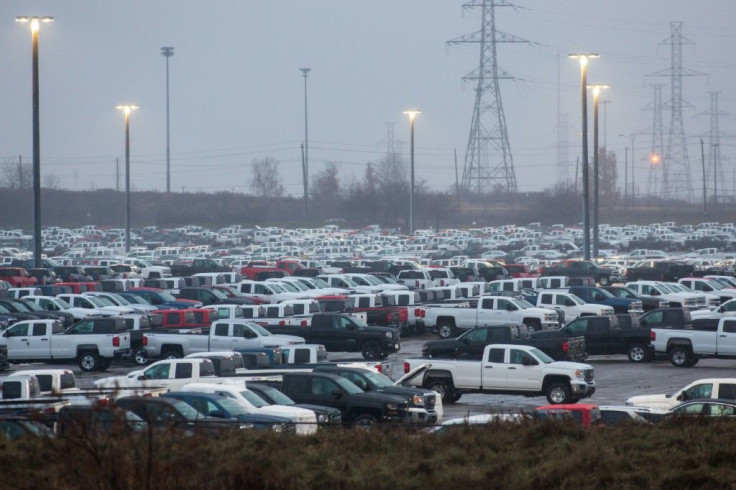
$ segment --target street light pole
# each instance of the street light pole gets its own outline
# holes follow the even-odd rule
[[[133,109],[137,109],[138,107],[134,105],[118,105],[117,109],[123,110],[125,119],[125,200],[126,204],[125,221],[125,250],[126,256],[130,251],[131,217],[130,192],[130,141],[129,124],[130,114]]]
[[[414,218],[413,213],[414,203],[415,171],[414,146],[414,123],[416,115],[420,114],[422,112],[415,110],[408,110],[403,112],[408,115],[410,119],[410,187],[409,214],[409,234],[413,236],[414,228]]]
[[[34,246],[33,255],[34,267],[39,268],[43,267],[42,260],[41,212],[40,140],[39,83],[38,45],[40,21],[46,23],[53,21],[53,17],[35,17],[21,16],[16,18],[16,22],[26,23],[30,22],[32,38],[32,78],[33,144],[33,190],[34,202],[33,206],[34,228]]]
[[[174,55],[174,47],[167,46],[161,48],[161,53],[166,59],[166,192],[170,193],[170,132],[169,101],[169,58]]]
[[[303,152],[303,173],[305,216],[305,220],[308,220],[309,213],[308,210],[309,175],[308,168],[308,115],[307,92],[307,81],[308,75],[312,68],[300,68],[304,78],[304,118],[305,138]]]
[[[593,188],[594,199],[593,208],[593,257],[597,259],[599,255],[599,110],[598,112],[600,91],[601,90],[609,87],[606,85],[595,84],[588,86],[593,90],[594,108],[594,165]]]
[[[583,209],[583,240],[584,244],[583,257],[586,260],[590,260],[590,225],[589,206],[588,157],[587,112],[587,65],[589,59],[598,57],[599,55],[595,53],[589,53],[585,54],[570,54],[569,57],[579,59],[581,70],[582,117],[582,156],[583,160],[582,165]]]

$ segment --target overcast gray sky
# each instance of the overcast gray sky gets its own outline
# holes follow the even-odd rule
[[[161,46],[175,46],[170,67],[172,190],[249,191],[251,161],[269,156],[279,160],[287,194],[302,195],[300,145],[304,137],[303,78],[298,68],[308,66],[310,167],[314,175],[329,161],[335,162],[345,183],[385,155],[389,121],[408,158],[409,120],[401,112],[411,107],[423,111],[416,121],[416,173],[434,190],[447,190],[454,181],[454,149],[462,172],[474,100],[473,86],[460,80],[478,65],[478,45],[447,48],[446,41],[480,29],[480,10],[463,10],[456,0],[220,0],[209,2],[186,0],[53,1],[3,0],[0,21],[0,158],[32,158],[30,29],[13,21],[17,15],[51,15],[56,22],[41,27],[40,40],[42,173],[57,175],[64,189],[114,188],[116,158],[124,159],[124,121],[115,105],[134,102],[141,107],[131,117],[131,177],[135,190],[165,190],[165,59],[160,53]],[[669,80],[645,75],[670,67],[669,47],[658,44],[670,36],[670,21],[684,21],[684,36],[694,43],[683,48],[683,66],[709,75],[685,78],[683,96],[695,107],[684,110],[685,131],[692,137],[709,132],[710,91],[720,91],[720,111],[736,113],[733,81],[736,77],[736,6],[733,0],[615,0],[518,0],[516,9],[497,9],[497,29],[531,40],[532,44],[499,45],[499,65],[519,80],[502,82],[501,89],[519,191],[541,190],[556,179],[558,53],[561,67],[561,109],[570,116],[570,158],[573,163],[580,150],[579,66],[566,55],[578,51],[600,52],[601,57],[590,64],[588,81],[608,83],[606,118],[606,145],[623,160],[623,147],[631,145],[630,134],[650,127],[652,113],[642,110],[653,102],[650,83],[666,83],[662,98],[669,99]],[[721,140],[721,153],[729,178],[733,172],[733,140]],[[699,168],[697,138],[689,139],[691,168]],[[722,133],[736,133],[733,115],[719,119]],[[646,135],[635,139],[640,159],[651,142]],[[637,162],[637,181],[646,180],[646,162]],[[665,132],[670,118],[664,113]]]

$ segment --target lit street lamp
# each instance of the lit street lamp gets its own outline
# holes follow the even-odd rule
[[[414,151],[414,123],[416,115],[420,114],[422,112],[415,110],[408,110],[403,113],[408,115],[410,119],[411,136],[410,137],[410,189],[409,212],[409,235],[413,235],[414,227],[413,213],[414,201],[415,174]]]
[[[170,122],[169,113],[169,58],[174,55],[174,47],[167,47],[161,47],[161,53],[166,59],[166,192],[170,193],[170,127],[169,120]]]
[[[53,17],[38,17],[18,16],[15,22],[30,23],[32,38],[32,100],[33,122],[33,189],[34,203],[33,207],[34,223],[34,267],[39,268],[43,267],[42,262],[41,209],[40,142],[39,90],[38,44],[40,22],[47,23],[53,21]]]
[[[587,127],[587,66],[589,58],[595,58],[599,56],[597,53],[578,53],[574,54],[570,54],[568,58],[579,59],[581,70],[582,115],[582,177],[583,199],[583,257],[586,261],[590,259],[590,222],[589,209],[588,154]]]
[[[117,105],[117,109],[123,110],[125,119],[125,193],[126,210],[125,214],[126,218],[125,233],[125,252],[126,254],[130,252],[131,213],[130,200],[130,146],[129,123],[130,115],[131,111],[138,108],[136,105]]]
[[[598,113],[600,90],[609,88],[609,85],[596,84],[587,86],[593,90],[594,110],[594,166],[593,189],[594,198],[593,211],[593,256],[598,259],[599,253],[599,145],[598,141],[599,135]]]

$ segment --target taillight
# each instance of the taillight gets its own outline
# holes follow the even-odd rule
[[[287,324],[286,323],[284,320],[280,320],[282,321],[279,321],[278,325],[282,326]]]
[[[419,280],[416,280],[415,283],[415,287],[417,287],[417,289],[420,285],[420,284]]]
[[[415,309],[414,313],[415,317],[421,317],[422,310],[420,309],[422,308],[415,308]]]
[[[404,362],[404,373],[407,374],[409,373],[411,369],[410,368],[410,364],[408,362]]]
[[[147,346],[148,342],[148,337],[144,335],[143,337],[142,335],[142,344],[143,346]]]
[[[566,353],[569,352],[569,342],[564,342],[562,345],[562,351]]]
[[[424,318],[426,315],[426,310],[422,309],[420,309],[421,313],[421,317]]]
[[[301,322],[301,326],[307,326],[307,322],[306,320],[302,320]]]
[[[389,311],[389,313],[386,313],[386,322],[390,323],[392,320],[392,315]]]
[[[383,365],[381,364],[379,364],[375,366],[376,369],[378,373],[382,373]]]
[[[651,341],[655,341],[656,339],[656,333],[653,329],[651,332],[650,330],[650,339]]]
[[[112,345],[115,347],[119,347],[120,345],[120,337],[116,336],[112,338]]]
[[[441,286],[444,286],[445,284],[445,282],[443,278],[440,283]]]

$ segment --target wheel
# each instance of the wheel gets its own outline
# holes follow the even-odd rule
[[[133,359],[136,365],[143,366],[147,364],[148,363],[147,354],[146,350],[143,348],[138,348],[133,354]]]
[[[437,332],[439,337],[443,339],[450,338],[454,336],[454,328],[452,324],[448,321],[442,321],[438,326]]]
[[[689,349],[685,347],[674,347],[670,352],[670,360],[673,366],[678,367],[688,367],[692,366],[692,357]]]
[[[354,420],[353,425],[356,428],[367,430],[372,428],[377,422],[376,418],[368,414],[364,414],[359,416]]]
[[[525,323],[529,332],[534,332],[541,331],[542,329],[541,321],[538,319],[528,319]]]
[[[108,369],[111,365],[112,364],[112,360],[113,359],[109,358],[100,357],[98,366],[97,370],[100,371],[104,371]]]
[[[362,346],[361,350],[362,354],[365,359],[372,360],[380,358],[382,352],[380,346],[377,342],[373,341],[366,341]]]
[[[602,276],[599,278],[599,282],[600,286],[608,286],[610,283],[610,277],[606,276]]]
[[[691,367],[697,364],[699,360],[700,359],[696,358],[693,357],[689,362],[687,365],[687,367]]]
[[[171,349],[167,349],[163,351],[161,358],[164,359],[178,359],[182,358],[182,356],[177,350]]]
[[[462,393],[454,393],[452,397],[452,401],[453,403],[458,401],[461,399],[462,395]]]
[[[84,372],[89,372],[97,370],[99,365],[99,356],[97,352],[91,351],[80,353],[78,360],[79,366]]]
[[[455,402],[454,397],[456,395],[452,387],[448,382],[440,380],[433,380],[428,384],[427,388],[438,393],[442,399],[443,403],[450,404]]]
[[[571,390],[568,383],[560,382],[554,382],[549,385],[546,393],[546,397],[550,404],[566,404],[571,402],[572,398],[571,394]]]
[[[628,359],[632,362],[636,363],[640,363],[645,362],[649,360],[649,355],[646,348],[640,344],[634,344],[629,347],[627,353]]]

